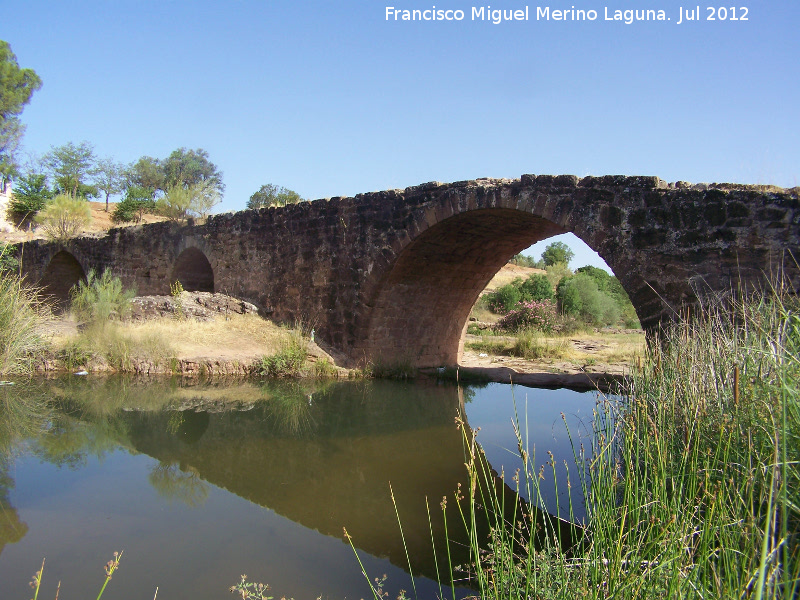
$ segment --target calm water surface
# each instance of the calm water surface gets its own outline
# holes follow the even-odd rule
[[[444,526],[439,502],[447,494],[450,538],[460,538],[453,494],[459,482],[466,485],[462,436],[454,420],[464,410],[470,428],[481,427],[478,438],[490,463],[509,485],[519,462],[511,420],[516,408],[538,466],[554,454],[563,481],[565,458],[575,473],[571,446],[560,414],[564,413],[574,438],[587,435],[598,394],[493,385],[460,387],[433,382],[399,383],[382,381],[208,385],[76,378],[39,384],[35,392],[52,400],[53,412],[37,417],[0,410],[0,598],[30,598],[29,579],[47,557],[41,597],[53,598],[57,581],[62,580],[61,598],[95,597],[104,578],[103,566],[115,550],[125,550],[121,564],[104,597],[117,599],[152,598],[158,585],[158,598],[224,598],[243,572],[252,580],[270,583],[275,598],[371,598],[354,553],[341,534],[346,526],[366,570],[373,576],[388,575],[386,588],[394,598],[399,587],[411,591],[409,571],[390,493],[391,484],[402,522],[420,599],[438,595],[426,501],[428,497],[437,544],[444,544]],[[556,497],[550,475],[543,484],[545,508],[555,513]],[[45,434],[20,435],[19,431],[44,425]],[[574,497],[578,519],[584,514],[580,499]],[[565,488],[558,502],[566,507]]]

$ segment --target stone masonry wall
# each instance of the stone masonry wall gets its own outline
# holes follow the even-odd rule
[[[375,359],[407,361],[422,366],[456,363],[460,355],[459,341],[471,307],[492,276],[513,255],[537,241],[570,230],[605,258],[629,294],[644,327],[652,330],[707,292],[722,293],[760,286],[782,265],[795,290],[800,289],[800,272],[786,252],[800,259],[800,204],[797,191],[754,186],[669,184],[654,177],[591,177],[523,175],[519,180],[473,180],[448,184],[430,183],[410,188],[306,202],[296,205],[212,216],[204,225],[163,223],[111,230],[104,238],[78,238],[65,245],[39,242],[25,243],[23,265],[31,280],[46,283],[45,273],[51,258],[62,249],[73,255],[85,270],[109,268],[141,294],[168,294],[171,281],[179,279],[178,258],[188,247],[201,251],[213,270],[214,290],[252,302],[266,315],[283,322],[301,321],[316,329],[317,337],[345,353],[353,364]]]

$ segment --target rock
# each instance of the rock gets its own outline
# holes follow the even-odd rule
[[[257,314],[257,309],[255,305],[220,293],[200,292],[184,292],[179,297],[167,296],[140,296],[133,299],[130,320],[139,321],[164,317],[191,318],[200,321],[208,321],[220,315],[239,314]]]

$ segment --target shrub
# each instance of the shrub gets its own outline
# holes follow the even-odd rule
[[[180,184],[170,187],[164,196],[158,199],[156,203],[156,209],[158,213],[174,221],[179,221],[192,216],[204,217],[220,200],[220,194],[213,181],[209,180],[192,185],[185,186]]]
[[[17,250],[15,246],[8,244],[4,242],[0,242],[0,276],[5,272],[12,273],[19,269],[19,262],[17,258]]]
[[[542,301],[520,302],[515,309],[511,311],[502,319],[498,322],[497,327],[507,331],[518,331],[524,329],[531,329],[548,332],[552,331],[556,323],[557,319],[556,306],[551,300],[544,300]]]
[[[522,296],[518,287],[512,283],[503,286],[494,292],[490,294],[488,302],[490,310],[496,313],[504,314],[510,311],[521,300]]]
[[[94,270],[90,270],[86,281],[81,281],[73,290],[71,294],[71,305],[72,311],[78,319],[87,322],[102,324],[113,318],[122,319],[130,310],[130,301],[135,295],[135,290],[130,289],[124,290],[120,279],[112,275],[107,268],[98,279]]]
[[[153,199],[153,191],[147,188],[135,187],[131,187],[127,192],[125,197],[116,207],[112,215],[112,220],[116,223],[131,222],[140,223],[145,212],[155,212],[156,203]]]
[[[586,322],[598,325],[613,324],[619,321],[621,315],[621,311],[615,300],[607,294],[600,291],[595,281],[590,275],[583,273],[578,274],[562,279],[557,288],[557,294],[561,312],[567,315],[578,316]]]
[[[42,210],[37,214],[35,220],[43,229],[49,240],[64,241],[78,234],[92,219],[90,206],[85,200],[73,197],[67,194],[59,194]]]
[[[526,301],[534,301],[551,300],[555,297],[553,287],[545,275],[537,274],[530,275],[519,287],[521,294],[521,300]]]

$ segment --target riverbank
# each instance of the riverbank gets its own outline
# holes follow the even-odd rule
[[[110,321],[99,327],[79,323],[72,314],[52,315],[42,323],[39,332],[46,344],[46,349],[35,365],[37,372],[48,374],[67,372],[107,373],[124,372],[140,375],[169,374],[187,377],[256,376],[263,372],[265,359],[283,354],[291,347],[303,355],[302,363],[292,374],[296,376],[355,377],[370,376],[370,368],[354,369],[343,368],[344,356],[312,339],[309,327],[299,324],[293,328],[279,326],[259,316],[255,306],[225,295],[200,292],[184,292],[176,296],[150,296],[134,298],[129,316],[123,321]],[[473,348],[481,337],[467,334],[466,346],[459,369],[465,375],[488,381],[513,382],[521,385],[583,389],[606,389],[630,371],[632,357],[643,350],[645,336],[619,332],[596,332],[546,340],[557,352],[534,359],[502,355],[502,345],[512,338],[492,337],[494,345],[486,353]]]

